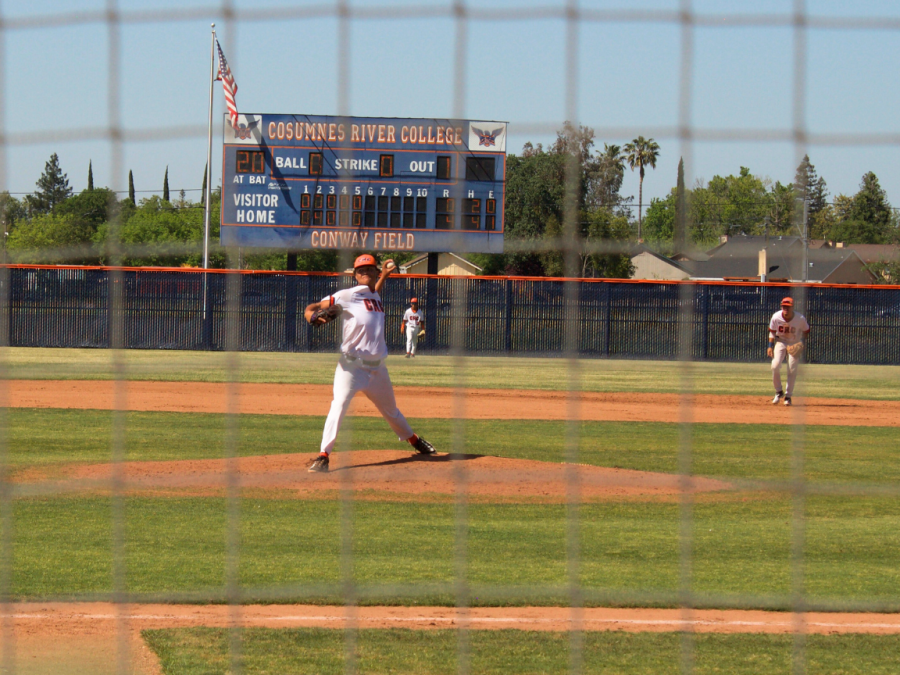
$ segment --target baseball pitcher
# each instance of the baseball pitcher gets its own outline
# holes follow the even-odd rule
[[[379,293],[389,275],[397,267],[392,260],[386,260],[380,273],[373,255],[363,254],[354,261],[354,275],[357,285],[340,291],[308,306],[305,311],[305,319],[315,327],[340,318],[342,334],[341,354],[334,377],[334,397],[325,423],[320,453],[309,466],[309,472],[328,472],[329,456],[334,447],[341,423],[355,394],[361,391],[371,400],[401,441],[406,440],[420,454],[433,455],[436,451],[430,443],[415,434],[404,416],[397,407],[391,381],[385,363],[388,353],[384,332],[384,307]]]
[[[773,384],[776,392],[772,403],[776,405],[781,402],[786,406],[792,406],[792,394],[806,338],[811,330],[805,317],[794,312],[793,299],[786,296],[781,302],[781,310],[772,316],[769,326],[769,343],[766,355],[772,360]],[[787,355],[788,361],[787,389],[782,389],[781,365]]]
[[[415,357],[418,338],[424,334],[425,327],[424,312],[419,310],[417,298],[413,297],[410,302],[410,307],[405,311],[402,322],[401,330],[401,334],[405,333],[406,337],[406,358]]]

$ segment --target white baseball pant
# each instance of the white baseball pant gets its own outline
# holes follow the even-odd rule
[[[794,387],[800,362],[799,357],[792,356],[787,351],[787,345],[780,341],[775,344],[773,351],[774,352],[771,366],[773,373],[773,383],[776,393],[784,390],[785,397],[791,397]],[[787,355],[787,385],[786,389],[782,389],[781,365]]]
[[[342,356],[337,365],[334,380],[333,401],[325,423],[320,453],[329,453],[333,450],[339,429],[353,398],[358,391],[364,393],[380,412],[401,441],[411,438],[414,432],[397,406],[390,378],[384,362],[374,368],[366,367],[360,360],[351,361]]]
[[[406,332],[407,341],[406,344],[406,352],[409,354],[415,355],[416,351],[419,327],[407,325]]]

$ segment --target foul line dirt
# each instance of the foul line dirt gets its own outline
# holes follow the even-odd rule
[[[900,614],[828,613],[796,613],[744,610],[705,610],[586,608],[579,611],[577,619],[570,607],[472,608],[463,613],[452,607],[364,607],[293,605],[205,605],[77,603],[18,603],[6,606],[2,621],[13,629],[17,673],[67,672],[77,664],[86,672],[102,675],[119,673],[123,644],[129,652],[130,672],[142,675],[162,675],[162,665],[140,636],[141,630],[198,627],[292,628],[309,627],[344,629],[351,625],[363,629],[405,628],[415,630],[455,629],[490,630],[505,629],[560,632],[576,629],[585,631],[656,632],[692,631],[697,633],[820,634],[856,634],[900,635]]]
[[[234,411],[250,414],[305,415],[326,415],[332,399],[332,385],[249,384],[229,385],[224,383],[131,381],[120,385],[110,381],[86,381],[8,380],[6,395],[9,407],[96,409],[119,408],[136,411],[224,413]],[[583,393],[578,397],[577,418],[587,421],[679,422],[689,420],[698,423],[758,423],[900,427],[900,402],[819,398],[795,399],[793,407],[772,406],[768,397],[695,395],[686,400],[687,408],[682,410],[682,397],[676,394],[638,393]],[[467,419],[566,420],[571,413],[568,392],[530,390],[464,389],[458,407],[454,389],[431,387],[396,387],[397,405],[409,418],[453,418],[456,413]],[[379,416],[377,410],[363,395],[354,400],[352,413],[363,416]],[[231,392],[237,392],[236,400],[231,398]]]
[[[815,634],[867,633],[872,634],[900,634],[900,614],[840,613],[795,613],[752,610],[712,610],[583,608],[576,619],[572,609],[563,607],[536,607],[470,608],[464,614],[455,608],[441,607],[354,607],[302,605],[176,605],[162,604],[114,605],[106,603],[23,603],[12,605],[7,615],[14,623],[17,631],[40,630],[48,636],[57,631],[64,635],[90,624],[96,630],[115,630],[117,623],[123,620],[131,630],[200,626],[223,627],[311,627],[344,628],[355,623],[361,628],[394,628],[433,629],[466,627],[478,630],[505,628],[559,632],[580,628],[587,631],[667,632],[687,630],[705,633],[753,633],[784,634],[799,631]]]

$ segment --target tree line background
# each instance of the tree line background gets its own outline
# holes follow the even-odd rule
[[[740,167],[737,175],[720,176],[686,187],[680,162],[674,186],[664,199],[653,198],[645,210],[641,191],[648,170],[655,169],[661,147],[653,140],[640,136],[624,146],[605,143],[599,150],[592,128],[565,124],[550,147],[526,143],[520,155],[508,155],[505,241],[508,254],[467,254],[487,274],[629,278],[634,271],[629,258],[638,242],[664,255],[713,248],[722,235],[802,235],[803,204],[806,200],[809,238],[848,243],[899,244],[898,216],[873,172],[863,174],[857,194],[830,196],[825,180],[806,156],[797,168],[793,182],[786,184],[753,174],[748,167]],[[205,203],[188,200],[183,189],[173,200],[165,171],[162,194],[137,200],[131,171],[128,195],[121,198],[108,188],[94,186],[90,164],[86,189],[75,195],[54,153],[36,184],[36,192],[19,198],[0,192],[0,214],[7,259],[12,262],[102,264],[117,262],[131,266],[201,266]],[[285,269],[288,255],[283,251],[241,250],[237,261],[218,246],[220,191],[218,187],[211,196],[210,267],[240,266],[247,269]],[[339,263],[337,251],[299,251],[298,270],[335,272]],[[638,202],[620,191],[628,169],[639,172]],[[900,280],[898,263],[888,261],[874,265],[877,276]],[[401,264],[418,253],[394,255]]]

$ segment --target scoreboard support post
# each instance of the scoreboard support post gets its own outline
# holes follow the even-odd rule
[[[434,318],[437,311],[438,281],[435,276],[438,274],[439,262],[439,253],[429,251],[427,261],[427,274],[432,275],[427,281],[426,286],[425,320],[426,326],[425,342],[424,346],[429,349],[433,348],[436,342],[436,336],[435,327],[437,324]]]
[[[296,343],[297,332],[296,328],[297,308],[297,297],[298,299],[297,287],[300,279],[296,276],[286,276],[286,286],[285,309],[285,342],[288,349],[292,348]],[[287,263],[286,267],[287,271],[297,271],[297,252],[288,252],[287,257]]]

